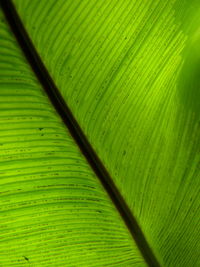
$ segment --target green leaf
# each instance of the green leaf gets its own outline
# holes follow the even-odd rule
[[[79,124],[118,188],[142,230],[152,251],[162,266],[199,266],[199,219],[200,141],[200,9],[199,0],[188,1],[180,0],[155,1],[139,0],[102,1],[42,0],[29,1],[13,0],[14,4],[33,43],[55,83]],[[101,186],[99,190],[109,204],[113,214],[105,215],[123,229],[119,234],[110,228],[108,234],[112,240],[114,235],[120,239],[120,233],[126,234],[124,250],[116,255],[116,247],[110,252],[104,247],[105,254],[98,257],[97,252],[82,256],[71,256],[62,261],[69,266],[117,266],[136,266],[143,263],[140,254],[131,242],[131,238],[122,221],[117,216],[117,212]],[[23,86],[32,87],[33,74],[25,68],[19,73],[15,66],[7,76],[12,77],[24,77]],[[41,117],[40,104],[34,101],[34,107],[28,106],[30,114],[37,113]],[[82,248],[77,245],[72,248],[74,255],[81,249],[88,250],[85,242]],[[48,113],[48,120],[53,118],[50,110],[51,106],[48,101],[48,108],[44,106],[43,111]],[[105,259],[106,251],[112,255],[110,263]],[[65,164],[66,151],[65,156],[58,165],[61,169]],[[27,169],[23,162],[16,159],[21,165],[22,170]],[[5,65],[12,58],[6,54]],[[74,166],[74,171],[82,165],[77,162]],[[14,40],[4,46],[12,47]],[[99,184],[96,177],[91,174],[95,183]],[[92,173],[89,166],[85,163],[85,168]],[[4,76],[8,71],[3,64]],[[9,107],[9,115],[13,116],[11,107]],[[97,224],[97,229],[101,228],[102,222]],[[53,132],[58,133],[57,124]],[[68,144],[63,138],[61,144]],[[13,137],[18,140],[20,133]],[[70,139],[75,150],[75,143]],[[85,173],[81,168],[78,173]],[[17,116],[19,108],[14,111]],[[67,138],[66,129],[63,134]],[[81,189],[80,196],[85,193]],[[73,192],[70,188],[66,193]],[[84,160],[79,151],[79,157]],[[26,124],[23,131],[28,129]],[[88,242],[92,242],[91,235]],[[48,166],[52,163],[47,160]],[[80,181],[85,181],[84,176]],[[17,86],[15,81],[13,87]],[[124,251],[129,251],[129,255]]]
[[[89,166],[56,112],[28,64],[10,31],[1,11],[0,16],[1,23],[0,28],[0,137],[0,214],[0,266],[94,266],[146,266],[130,234],[99,181]]]

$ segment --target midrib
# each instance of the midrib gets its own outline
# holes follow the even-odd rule
[[[160,265],[154,254],[134,216],[120,193],[113,181],[109,173],[87,139],[81,128],[77,122],[69,108],[63,99],[59,91],[46,68],[32,43],[16,11],[14,6],[10,0],[5,1],[1,0],[1,5],[10,26],[20,46],[33,70],[43,87],[51,102],[69,130],[73,138],[102,184],[125,223],[138,247],[146,262],[149,266],[156,267]]]

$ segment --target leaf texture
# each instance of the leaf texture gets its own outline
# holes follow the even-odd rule
[[[33,73],[10,30],[1,11],[0,12],[0,218],[0,266],[6,267],[15,266],[67,266],[71,267],[80,266],[146,266],[130,234],[112,203],[95,175],[77,147],[68,131],[53,107]]]
[[[200,130],[199,126],[200,108],[200,52],[200,6],[199,1],[168,0],[150,1],[145,0],[133,1],[124,0],[116,1],[63,1],[30,1],[14,0],[16,7],[37,50],[62,94],[88,138],[113,178],[140,225],[162,266],[199,266],[199,229],[198,225],[199,211],[199,194]]]
[[[198,266],[198,256],[199,246],[197,242],[199,235],[198,219],[199,215],[199,150],[200,146],[199,115],[199,39],[200,15],[198,1],[116,1],[102,3],[98,1],[91,2],[87,1],[26,1],[14,0],[15,4],[38,51],[66,101],[75,115],[78,121],[115,181],[139,223],[157,257],[163,266]]]

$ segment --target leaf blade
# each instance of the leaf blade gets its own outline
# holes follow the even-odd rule
[[[188,41],[199,27],[199,8],[198,1],[187,2],[177,1],[134,1],[104,3],[84,1],[77,3],[60,1],[43,12],[43,8],[38,4],[36,8],[37,15],[29,19],[33,9],[30,3],[26,6],[18,0],[15,3],[31,37],[63,96],[78,120],[96,151],[100,156],[139,222],[151,245],[156,251],[158,258],[168,266],[172,264],[179,266],[196,265],[198,260],[196,242],[199,229],[195,226],[195,231],[191,230],[193,225],[197,225],[197,220],[193,218],[193,214],[198,212],[199,146],[200,135],[199,130],[199,108],[196,100],[197,84],[193,87],[189,105],[186,96],[183,102],[179,94],[185,89],[179,87],[178,79],[185,59],[183,51],[188,45]],[[39,15],[42,19],[37,22]],[[63,18],[59,22],[59,15]],[[177,223],[170,223],[173,219]],[[187,248],[185,242],[190,244]],[[192,110],[195,104],[195,112]]]
[[[5,22],[4,15],[0,13],[1,19],[0,42],[0,50],[5,52],[0,57],[6,59],[0,63],[0,83],[1,87],[0,98],[0,123],[1,127],[0,136],[1,141],[0,154],[1,222],[0,263],[4,266],[16,265],[23,266],[28,263],[32,266],[60,266],[64,264],[71,266],[79,264],[83,266],[94,266],[110,264],[115,266],[136,264],[136,266],[146,266],[131,238],[129,233],[95,175],[76,146],[72,138],[54,109],[30,68]],[[8,41],[4,47],[4,40]]]

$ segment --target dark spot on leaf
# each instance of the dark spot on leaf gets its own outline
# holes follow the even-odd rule
[[[26,261],[30,261],[28,260],[30,259],[25,256],[23,256]]]
[[[40,131],[44,130],[42,129],[44,128],[39,128]]]

